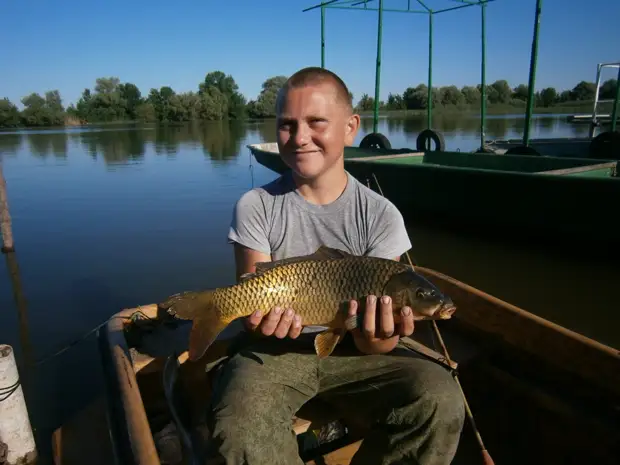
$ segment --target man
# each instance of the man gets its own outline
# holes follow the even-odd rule
[[[435,363],[402,351],[397,345],[400,337],[412,334],[414,325],[411,309],[403,309],[401,325],[394,324],[390,301],[371,295],[365,302],[363,327],[352,334],[353,344],[343,341],[329,358],[318,359],[312,347],[312,326],[302,330],[303,320],[290,309],[275,309],[265,317],[257,313],[247,318],[246,325],[256,337],[226,361],[216,376],[210,416],[212,439],[227,465],[254,465],[301,464],[297,443],[291,428],[291,419],[301,406],[316,396],[338,408],[348,408],[376,426],[353,459],[353,464],[398,464],[448,465],[455,454],[464,418],[464,408],[458,389],[447,370]],[[344,146],[353,144],[361,120],[353,111],[347,87],[337,75],[320,68],[305,68],[291,76],[279,93],[276,106],[277,120],[277,140],[281,157],[292,170],[271,183],[245,193],[235,207],[229,238],[234,245],[237,275],[255,271],[255,263],[312,253],[321,245],[342,249],[357,255],[369,255],[397,260],[411,246],[401,215],[392,203],[355,180],[344,168]],[[349,315],[358,312],[358,302],[350,302]]]

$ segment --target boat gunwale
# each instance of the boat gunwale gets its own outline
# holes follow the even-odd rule
[[[564,176],[551,170],[531,172],[505,170],[492,168],[453,166],[430,163],[421,163],[403,164],[396,162],[392,164],[388,162],[379,165],[389,165],[403,169],[412,169],[453,172],[457,171],[475,173],[481,172],[489,176],[504,176],[508,175],[530,179],[540,178],[545,179],[568,179],[561,182],[575,182],[575,178],[570,176]],[[411,155],[400,153],[395,154],[387,151],[386,155],[344,158],[345,163],[359,166],[376,164],[379,159],[386,160],[420,156],[414,151]],[[605,163],[610,168],[618,168],[619,160],[595,159],[571,157],[569,159],[589,163],[564,169],[581,168],[587,167],[591,170],[602,169],[598,165]],[[247,147],[256,158],[257,153],[267,156],[279,156],[279,152],[262,148],[263,145],[276,143],[247,144]],[[579,177],[579,183],[595,183],[599,186],[601,182],[618,182],[619,178],[611,175],[604,177]],[[471,153],[476,156],[503,157],[507,155],[501,155],[481,153]],[[522,157],[526,159],[533,157],[529,155],[508,155]],[[562,158],[544,155],[535,158]],[[398,158],[393,155],[406,155]]]
[[[545,318],[537,315],[515,305],[494,296],[454,278],[430,268],[419,266],[415,266],[415,271],[421,271],[439,279],[443,280],[461,288],[464,291],[488,301],[497,307],[530,321],[535,324],[546,327],[552,331],[559,333],[569,338],[578,343],[586,345],[595,350],[603,352],[615,358],[620,364],[620,350],[614,348]],[[458,315],[454,316],[458,319]]]
[[[160,465],[159,456],[156,449],[153,435],[150,428],[129,347],[124,331],[127,325],[124,321],[131,321],[132,316],[139,312],[151,318],[157,313],[157,305],[152,304],[146,306],[124,309],[112,316],[108,322],[99,333],[99,340],[104,373],[111,376],[110,385],[105,393],[108,422],[110,426],[109,430],[115,458],[121,456],[123,460],[128,460],[127,454],[133,455],[129,462],[138,465]],[[115,410],[121,417],[114,417],[109,410]]]

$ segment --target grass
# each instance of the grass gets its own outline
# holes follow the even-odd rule
[[[535,107],[532,114],[562,114],[591,113],[593,106],[593,101],[575,101],[561,103],[547,107]],[[432,114],[463,114],[480,115],[480,105],[439,105],[432,108]],[[524,101],[522,105],[500,104],[491,104],[487,105],[487,115],[521,115],[525,116],[526,110],[526,105]],[[394,110],[380,109],[378,114],[398,117],[419,116],[423,116],[427,114],[427,109],[405,110]],[[611,104],[607,109],[605,104],[599,104],[597,113],[611,112]],[[374,112],[372,109],[358,112],[361,116],[372,116]]]

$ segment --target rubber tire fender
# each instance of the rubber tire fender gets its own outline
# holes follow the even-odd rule
[[[607,131],[599,133],[590,143],[589,148],[589,158],[606,159],[620,160],[620,131],[616,130],[617,131]]]
[[[421,131],[416,140],[416,149],[421,152],[426,151],[426,141],[429,140],[433,141],[435,145],[435,149],[430,151],[438,151],[442,152],[445,151],[445,140],[442,134],[430,129],[426,129]]]
[[[375,148],[382,149],[391,149],[391,144],[387,137],[380,133],[370,133],[365,136],[360,143],[359,147],[365,149]]]

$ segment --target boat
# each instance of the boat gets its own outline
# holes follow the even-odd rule
[[[583,336],[432,269],[417,266],[416,270],[432,281],[455,301],[458,310],[452,319],[438,322],[440,340],[429,322],[418,322],[412,338],[403,338],[409,348],[456,372],[486,450],[499,465],[593,463],[601,465],[617,463],[620,440],[620,351]],[[97,334],[106,382],[105,402],[89,408],[54,433],[55,465],[82,463],[86,453],[91,464],[108,463],[149,465],[210,463],[200,456],[208,437],[201,416],[206,407],[210,387],[204,369],[219,359],[230,346],[231,338],[222,334],[199,362],[189,362],[186,349],[190,322],[180,322],[153,304],[120,311]],[[339,415],[336,409],[313,399],[291,418],[291,428],[296,435],[305,464],[348,465],[371,426]],[[472,424],[466,420],[454,464],[482,463]],[[331,439],[318,440],[316,432],[336,423],[340,425]],[[111,439],[106,456],[102,448],[106,428]]]
[[[538,154],[542,154],[546,156],[563,157],[586,158],[590,158],[590,147],[593,140],[589,137],[582,137],[566,138],[558,137],[556,138],[534,138],[529,140],[529,147]],[[514,138],[512,139],[494,139],[485,141],[485,148],[493,153],[500,155],[506,154],[510,150],[512,154],[517,148],[523,146],[523,140]]]
[[[588,137],[539,138],[535,139],[504,139],[487,140],[484,145],[485,149],[498,154],[508,154],[541,155],[601,159],[613,159],[620,160],[620,132],[617,128],[620,93],[620,79],[617,80],[616,98],[612,99],[600,99],[602,71],[606,68],[618,69],[618,74],[620,78],[620,62],[597,64],[596,86],[592,112],[588,114],[567,115],[566,119],[568,123],[589,125]],[[612,103],[611,114],[605,114],[597,113],[599,104]],[[594,136],[596,128],[599,128],[599,133]]]
[[[573,240],[590,241],[599,249],[610,243],[612,249],[617,248],[617,231],[606,224],[614,217],[620,192],[617,160],[598,160],[579,158],[438,151],[418,151],[405,148],[388,149],[345,147],[345,168],[356,178],[388,198],[402,212],[406,222],[413,220],[464,231],[477,231],[496,237],[509,237],[533,243],[563,245]],[[277,173],[284,173],[288,168],[281,159],[276,142],[247,145],[257,162]]]

